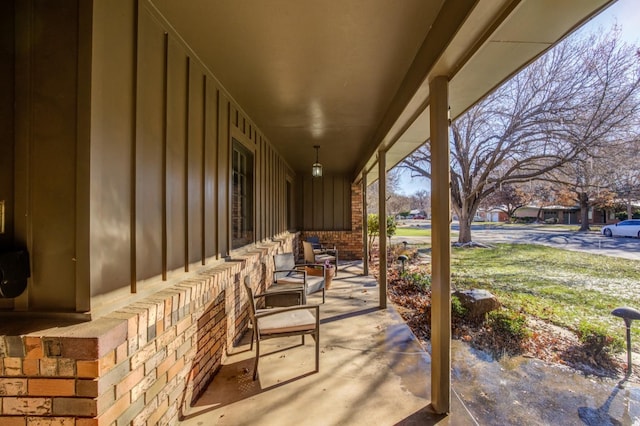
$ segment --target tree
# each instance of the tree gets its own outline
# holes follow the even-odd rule
[[[387,172],[386,191],[385,201],[388,203],[390,199],[398,195],[400,184],[400,174],[401,170],[397,168],[393,168]],[[367,212],[377,212],[379,203],[379,179],[367,186]]]
[[[369,242],[369,247],[372,247],[376,237],[379,236],[379,215],[371,213],[367,215],[367,227]],[[395,233],[397,225],[395,219],[391,216],[387,216],[386,221],[386,229],[387,237],[392,237]],[[369,261],[371,261],[371,251],[369,251]]]
[[[627,218],[632,218],[633,214],[633,202],[640,199],[640,169],[637,165],[637,159],[640,158],[640,139],[636,139],[633,143],[628,144],[617,151],[607,153],[607,159],[615,165],[610,169],[611,188],[615,193],[617,199],[621,201],[627,213]],[[629,161],[620,160],[621,156]],[[640,125],[639,128],[638,134],[640,134]]]
[[[414,193],[411,197],[411,208],[424,211],[427,215],[427,219],[430,217],[431,209],[431,196],[429,191],[425,190],[419,190]]]
[[[411,206],[411,198],[405,195],[399,194],[392,194],[387,201],[387,213],[395,215],[404,211],[410,210]]]
[[[612,205],[613,193],[607,189],[612,183],[610,179],[610,171],[614,166],[605,155],[597,154],[603,150],[594,149],[587,155],[578,156],[572,161],[548,173],[547,180],[556,184],[556,198],[560,199],[560,205],[578,204],[580,208],[580,231],[586,231],[590,229],[588,216],[590,208],[598,206],[605,208]]]
[[[533,195],[531,181],[527,184],[505,184],[499,189],[487,195],[487,197],[481,201],[480,206],[486,209],[491,208],[497,208],[506,213],[509,218],[513,217],[515,212],[518,208],[528,205],[533,199]]]
[[[452,206],[460,221],[459,243],[471,242],[471,222],[483,200],[508,185],[529,182],[577,159],[582,158],[595,148],[629,138],[629,124],[640,109],[640,68],[637,51],[620,42],[619,32],[615,27],[608,33],[581,38],[567,38],[474,106],[452,123],[450,130],[451,160],[451,190]],[[401,163],[403,167],[420,176],[431,177],[429,144],[425,144]]]
[[[367,217],[367,223],[369,239],[369,245],[373,244],[374,240],[379,234],[379,219],[377,214],[369,214]],[[392,216],[387,216],[386,221],[386,232],[388,237],[395,235],[397,224],[395,220]]]

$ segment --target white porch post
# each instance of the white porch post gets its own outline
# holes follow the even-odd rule
[[[431,334],[432,350],[431,385],[432,407],[438,413],[446,413],[450,411],[451,371],[451,331],[450,258],[451,254],[450,237],[450,216],[451,212],[450,189],[450,168],[448,108],[448,79],[440,75],[430,82],[430,134],[431,154],[432,232],[432,301]]]
[[[379,212],[378,216],[379,222],[379,301],[381,309],[387,307],[387,243],[386,220],[386,152],[378,150],[379,194]]]

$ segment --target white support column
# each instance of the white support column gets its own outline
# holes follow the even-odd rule
[[[448,107],[448,79],[440,75],[430,82],[430,123],[432,219],[432,295],[431,336],[432,348],[431,387],[432,407],[438,413],[448,413],[450,409],[451,379],[451,292],[450,259],[451,255],[450,230],[451,203],[450,198],[450,166]]]
[[[378,150],[379,186],[379,211],[378,215],[379,223],[379,302],[381,308],[387,308],[387,243],[386,220],[386,152]]]
[[[368,239],[367,206],[367,172],[363,170],[362,181],[362,216],[363,224],[362,228],[363,236],[363,275],[366,276],[369,274],[368,263],[370,246],[369,248],[368,243]]]

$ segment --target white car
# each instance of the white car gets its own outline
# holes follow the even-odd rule
[[[636,237],[640,238],[640,219],[631,219],[629,220],[625,220],[615,224],[603,226],[601,231],[604,236],[610,237],[615,236]]]

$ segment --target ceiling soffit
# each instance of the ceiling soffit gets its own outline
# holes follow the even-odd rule
[[[381,121],[436,17],[443,1],[410,0],[330,0],[316,1],[280,0],[264,1],[260,0],[230,1],[191,0],[185,3],[172,0],[152,0],[159,11],[193,49],[259,129],[296,171],[309,173],[315,156],[314,145],[320,145],[320,159],[328,173],[352,174]]]
[[[450,79],[449,95],[452,113],[455,117],[606,4],[609,0],[442,0],[436,1],[412,0],[331,0],[312,2],[293,0],[192,0],[185,2],[170,0],[148,0],[157,8],[212,72],[228,93],[296,172],[308,174],[315,159],[314,145],[320,145],[320,160],[328,174],[343,174],[358,179],[363,170],[372,170],[368,182],[377,179],[376,156],[378,150],[388,151],[387,167],[391,168],[428,139],[428,81],[435,76],[444,75]]]

